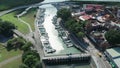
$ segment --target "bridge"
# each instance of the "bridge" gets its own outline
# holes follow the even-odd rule
[[[90,62],[91,57],[90,54],[85,54],[87,53],[83,54],[70,54],[66,55],[54,56],[47,57],[43,57],[42,60],[45,64],[50,65],[63,64],[68,64],[75,63],[79,63]]]
[[[52,4],[61,3],[65,3],[67,1],[62,1],[64,2],[52,2],[46,3],[48,2],[43,2],[35,4],[22,6],[16,7],[15,8],[3,11],[0,12],[0,16],[1,16],[8,13],[19,9],[31,7],[36,7],[47,4]]]

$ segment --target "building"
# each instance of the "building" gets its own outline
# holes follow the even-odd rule
[[[116,47],[108,49],[105,51],[105,54],[107,57],[113,68],[120,68],[120,47]]]
[[[120,0],[71,0],[74,1],[93,1],[104,2],[120,2]]]
[[[101,9],[105,6],[101,5],[95,4],[84,4],[83,7],[85,10],[90,10],[95,9],[96,10]]]

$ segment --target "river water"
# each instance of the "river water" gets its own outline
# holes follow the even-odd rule
[[[67,48],[67,47],[64,43],[62,39],[58,36],[58,32],[55,28],[54,24],[52,23],[52,19],[56,14],[57,10],[53,5],[49,4],[46,5],[42,5],[41,8],[45,8],[46,9],[45,12],[45,20],[43,24],[46,30],[46,31],[48,34],[50,44],[52,47],[52,48],[56,50],[56,52],[51,54],[44,54],[47,55],[56,55],[65,54],[69,54],[72,53],[70,54],[76,53],[80,53],[82,52],[74,47]],[[51,0],[47,0],[47,2],[50,1],[51,3]],[[57,0],[55,1],[59,1],[61,0]]]
[[[74,47],[69,48],[68,49],[62,40],[58,35],[58,33],[56,29],[55,28],[54,24],[52,23],[52,19],[56,14],[57,10],[53,5],[49,4],[45,5],[43,5],[39,7],[44,8],[46,9],[45,14],[45,20],[43,24],[45,28],[47,33],[48,33],[50,45],[51,45],[53,49],[56,49],[56,52],[52,54],[45,54],[46,56],[53,55],[68,54],[73,53],[71,54],[76,53],[82,54],[80,53],[82,52]],[[66,65],[52,66],[46,66],[46,68],[91,68],[90,65],[91,64],[81,64],[77,65],[71,64],[73,65]],[[43,2],[56,2],[67,1],[69,0],[46,0]]]

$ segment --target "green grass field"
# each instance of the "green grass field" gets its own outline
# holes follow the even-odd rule
[[[22,54],[22,51],[20,50],[15,50],[7,51],[6,47],[5,49],[0,43],[0,62],[1,62],[8,59],[18,55]]]
[[[4,15],[0,17],[3,21],[8,21],[14,24],[15,24],[15,25],[19,31],[23,33],[24,34],[28,34],[29,33],[29,29],[27,25],[19,21],[15,16],[17,14],[21,12],[22,10],[23,9],[19,10],[18,10]]]
[[[6,64],[1,67],[4,68],[19,68],[19,65],[23,63],[22,62],[21,58],[18,58],[18,59]]]
[[[1,11],[15,7],[23,5],[27,5],[35,3],[38,3],[44,0],[0,0],[0,11]]]
[[[29,24],[30,24],[31,27],[33,31],[35,30],[34,23],[35,18],[34,15],[36,15],[37,9],[35,8],[31,9],[30,9],[27,14],[23,15],[21,18],[23,20]]]

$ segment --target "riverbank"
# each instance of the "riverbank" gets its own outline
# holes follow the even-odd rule
[[[41,17],[35,18],[39,20],[38,18],[43,18],[44,17],[44,21],[42,21],[42,23],[40,24],[42,24],[45,29],[46,34],[47,32],[49,42],[51,47],[57,51],[54,53],[48,53],[44,52],[44,53],[44,57],[49,57],[47,56],[51,57],[50,56],[52,57],[53,55],[53,57],[61,55],[59,56],[63,55],[76,54],[82,54],[82,52],[76,48],[74,47],[70,47],[68,48],[65,44],[61,38],[60,36],[59,38],[59,33],[58,32],[55,28],[55,25],[51,22],[55,22],[51,20],[53,19],[53,18],[56,14],[57,10],[53,5],[49,4],[45,5],[43,5],[38,8],[44,8],[45,9],[45,15],[44,13],[44,12],[42,13],[37,12],[40,13],[36,16],[39,16],[44,15],[44,16]],[[83,64],[70,64],[70,66],[66,65],[68,64],[62,65],[53,65],[49,66],[45,65],[45,68],[49,68],[64,67],[62,68],[67,67],[69,67],[67,68],[74,66],[74,67],[85,68],[91,68],[91,64],[90,63],[87,63]],[[39,24],[41,23],[38,24],[38,22],[36,22],[36,23],[39,29],[40,25]],[[41,45],[43,49],[43,51],[44,51],[44,47],[45,46]]]
[[[68,48],[62,40],[58,35],[59,35],[58,31],[55,29],[55,25],[51,22],[54,22],[52,20],[55,15],[56,15],[57,9],[53,6],[49,4],[47,5],[41,6],[41,8],[45,8],[46,9],[45,14],[45,19],[43,23],[43,25],[46,30],[46,31],[48,34],[50,45],[53,46],[51,47],[57,51],[54,53],[49,54],[45,53],[47,56],[52,55],[68,54],[72,53],[73,54],[77,53],[81,53],[79,50],[74,47],[72,47]]]

